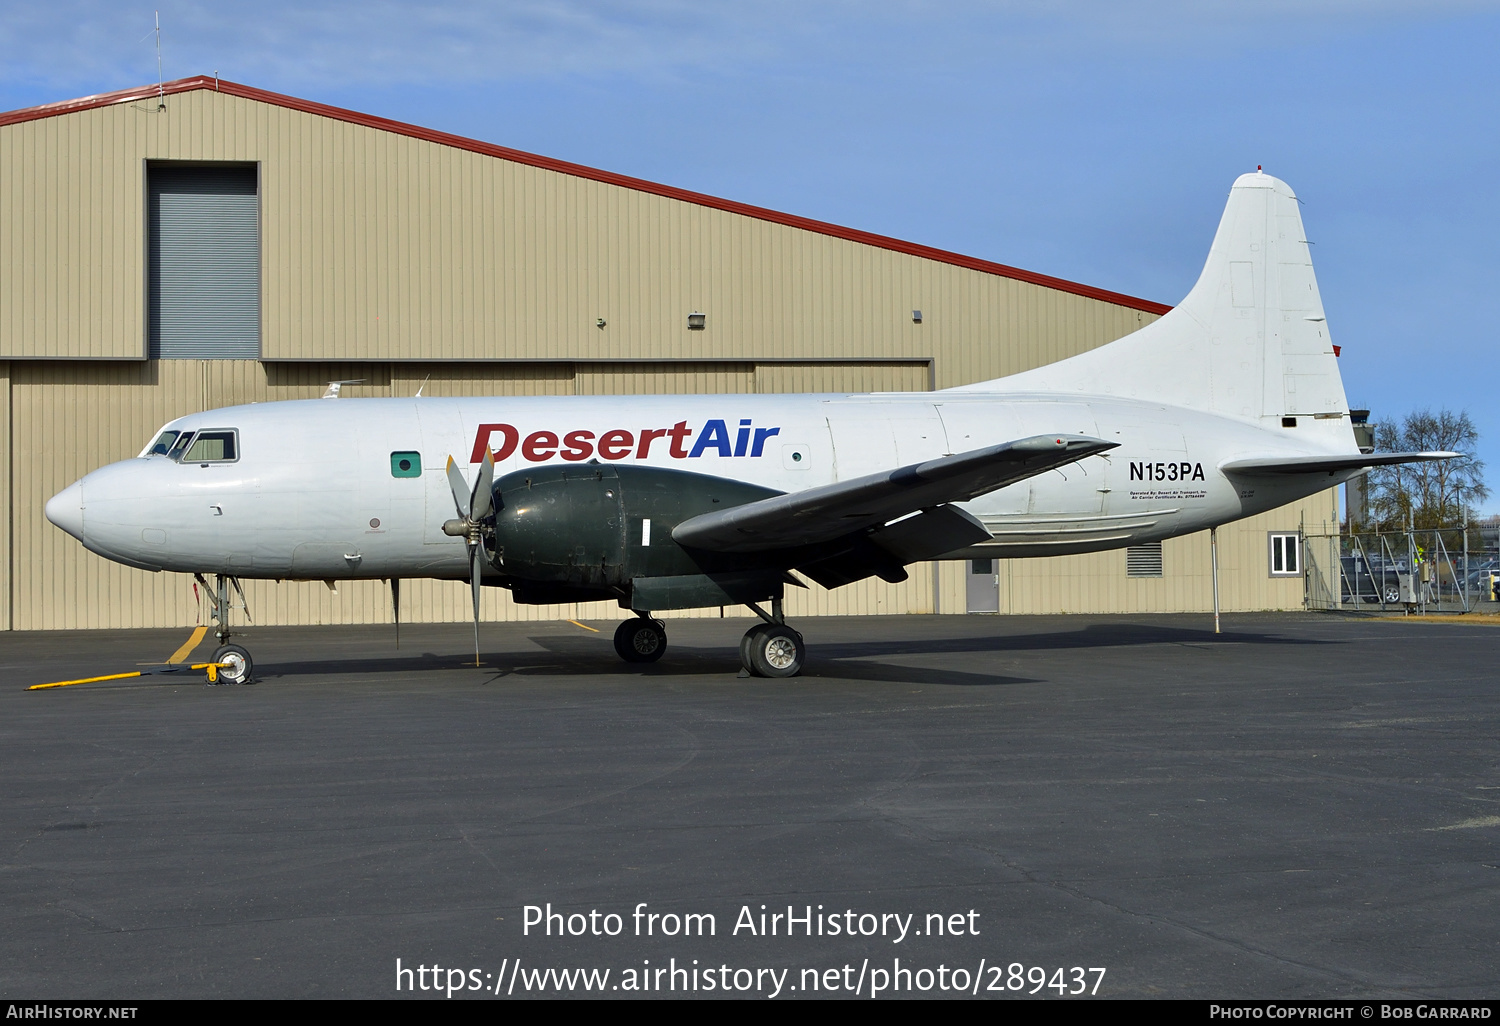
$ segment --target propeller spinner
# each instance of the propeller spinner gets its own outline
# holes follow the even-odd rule
[[[480,665],[479,648],[479,631],[481,584],[483,552],[483,534],[493,526],[486,523],[493,511],[492,492],[494,465],[491,453],[486,449],[472,492],[452,457],[448,459],[446,472],[459,518],[443,522],[442,530],[445,534],[466,539],[473,608],[475,638],[476,666]]]

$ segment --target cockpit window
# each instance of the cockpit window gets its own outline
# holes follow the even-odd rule
[[[193,432],[181,432],[167,453],[168,458],[176,460],[180,460],[193,438]]]
[[[234,461],[238,459],[236,431],[228,429],[198,431],[185,455],[179,458],[185,463],[220,462]]]
[[[167,455],[171,449],[173,443],[180,433],[174,430],[170,430],[162,432],[145,455]]]

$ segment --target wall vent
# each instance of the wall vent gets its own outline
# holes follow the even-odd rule
[[[1126,552],[1127,577],[1136,578],[1163,578],[1163,560],[1162,543],[1158,541],[1129,547]]]

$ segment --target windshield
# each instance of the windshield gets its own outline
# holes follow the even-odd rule
[[[238,431],[233,428],[196,430],[163,430],[141,455],[146,456],[162,456],[181,463],[222,463],[235,462],[239,459],[238,444]]]
[[[193,432],[183,432],[178,437],[167,453],[168,458],[179,460],[193,438]]]
[[[181,432],[174,430],[163,431],[147,451],[145,455],[167,455],[171,448],[174,441]]]

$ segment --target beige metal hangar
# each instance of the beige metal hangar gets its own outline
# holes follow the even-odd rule
[[[95,557],[43,519],[45,499],[96,466],[133,456],[161,423],[188,412],[237,403],[318,396],[328,381],[359,379],[344,395],[568,394],[916,390],[947,387],[1014,373],[1104,344],[1158,317],[1167,307],[1073,282],[204,77],[0,114],[0,509],[0,626],[14,630],[185,625],[199,615],[189,577],[133,570]],[[1207,538],[1198,534],[1150,550],[980,564],[945,563],[916,568],[900,586],[872,580],[830,592],[792,590],[788,613],[1183,611],[1211,608]],[[1299,609],[1303,584],[1296,572],[1274,575],[1268,561],[1272,533],[1324,526],[1336,517],[1330,493],[1220,531],[1225,609]],[[257,624],[386,622],[390,601],[379,582],[324,584],[246,582]],[[415,620],[466,620],[465,585],[423,581],[403,604]],[[487,619],[622,615],[614,606],[520,607],[497,589],[487,596]]]

